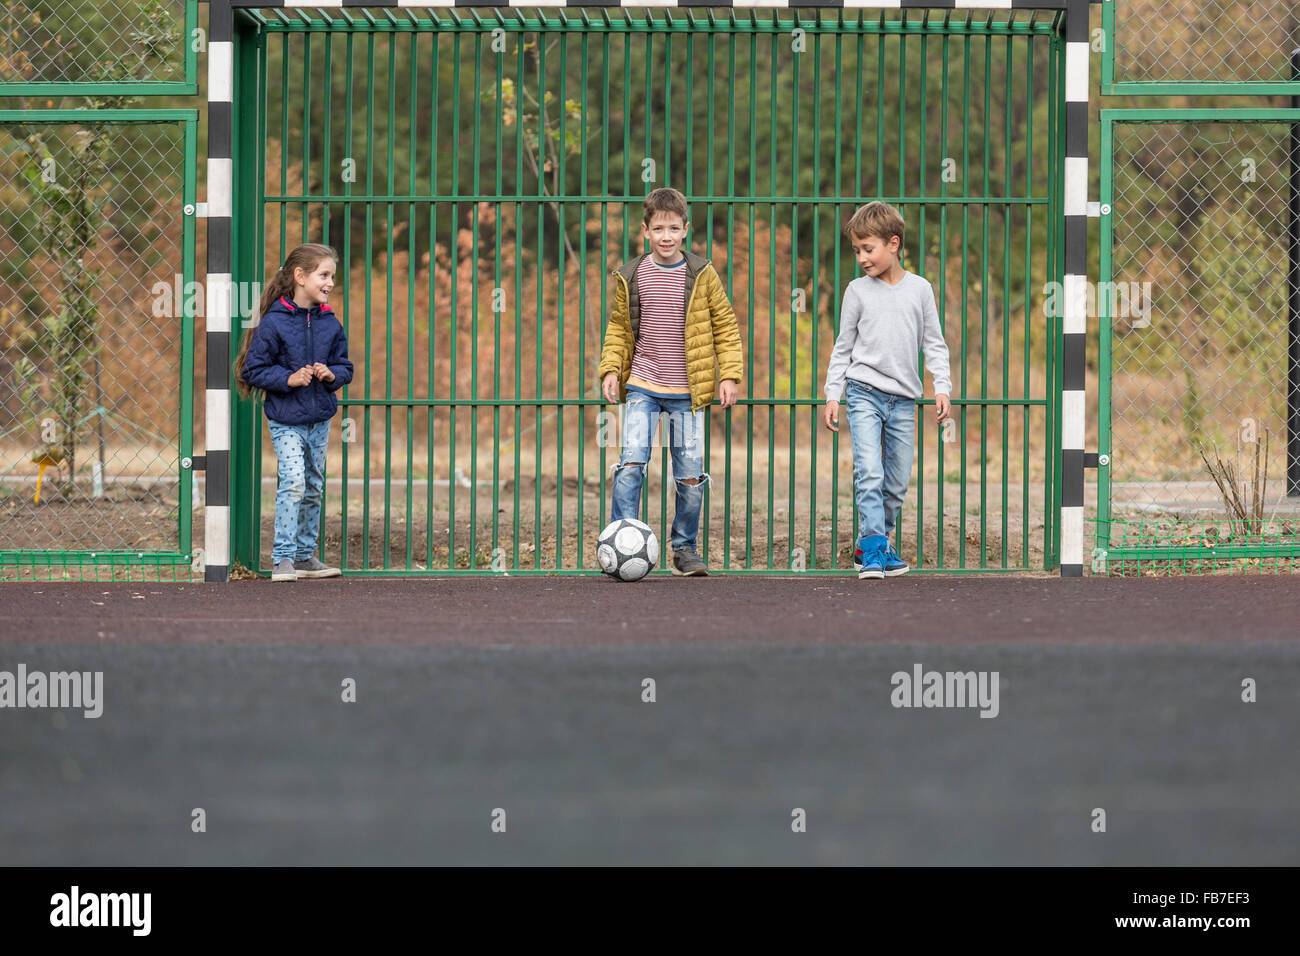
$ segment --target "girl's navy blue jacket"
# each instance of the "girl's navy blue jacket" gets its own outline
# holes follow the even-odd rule
[[[266,393],[264,409],[268,419],[285,424],[313,424],[331,419],[337,408],[336,391],[353,379],[353,365],[348,358],[346,337],[340,322],[326,303],[306,309],[281,296],[261,318],[253,333],[243,368],[243,380]],[[290,387],[287,380],[297,369],[323,362],[336,377],[328,384],[315,377],[307,386]]]

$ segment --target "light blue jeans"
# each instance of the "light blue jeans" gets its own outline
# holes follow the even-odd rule
[[[317,542],[328,438],[331,420],[305,425],[284,424],[267,419],[278,462],[278,478],[272,558],[273,566],[282,560],[305,561],[313,555]]]
[[[703,409],[692,411],[690,398],[668,399],[629,390],[623,412],[622,451],[613,476],[611,521],[623,518],[638,518],[641,495],[656,427],[662,423],[661,440],[669,443],[676,490],[675,513],[671,531],[672,550],[696,550],[704,486],[708,479],[703,467]]]
[[[846,418],[851,434],[854,464],[854,489],[860,524],[859,535],[878,534],[891,535],[906,495],[913,461],[916,400],[887,393],[850,379],[846,389]]]

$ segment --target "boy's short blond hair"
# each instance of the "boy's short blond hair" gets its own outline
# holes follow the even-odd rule
[[[678,215],[684,223],[689,222],[688,206],[684,195],[676,189],[669,187],[660,187],[650,192],[646,197],[644,202],[643,223],[648,226],[656,213],[670,213]]]
[[[889,204],[881,201],[873,201],[858,208],[845,224],[843,230],[846,236],[852,241],[873,237],[886,242],[894,235],[899,236],[901,253],[905,232],[905,221],[896,208]]]

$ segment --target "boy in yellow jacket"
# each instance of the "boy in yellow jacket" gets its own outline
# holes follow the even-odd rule
[[[661,419],[666,425],[676,489],[676,507],[671,536],[674,575],[707,575],[708,569],[696,550],[704,483],[709,479],[703,464],[703,409],[717,396],[723,409],[736,403],[744,365],[738,323],[718,274],[709,261],[683,249],[689,224],[687,202],[678,190],[659,187],[645,198],[642,233],[651,251],[631,259],[614,272],[614,298],[598,371],[606,401],[625,403],[621,455],[613,477],[611,520],[637,517],[654,427]]]

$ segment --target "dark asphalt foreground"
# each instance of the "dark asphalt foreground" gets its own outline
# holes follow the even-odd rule
[[[103,716],[87,720],[79,710],[0,709],[0,864],[743,863],[1252,865],[1300,863],[1300,650],[1300,588],[1288,577],[1105,580],[905,578],[882,582],[713,576],[703,580],[654,579],[635,585],[560,577],[314,581],[285,585],[34,584],[0,586],[0,671],[103,671]],[[999,672],[998,716],[983,720],[976,709],[894,708],[890,675],[923,669]],[[1258,702],[1241,702],[1244,677],[1257,681]],[[794,807],[806,811],[807,833],[790,832]],[[357,702],[340,701],[341,681],[356,679]],[[205,809],[207,833],[191,833],[191,812]],[[1106,833],[1092,833],[1093,808],[1106,809]],[[642,679],[655,679],[656,702],[642,702]],[[491,832],[495,809],[506,811],[506,833]]]

